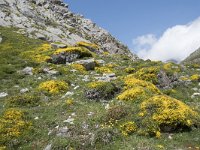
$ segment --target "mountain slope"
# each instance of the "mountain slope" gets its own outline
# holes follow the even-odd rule
[[[20,28],[20,32],[30,37],[32,37],[47,40],[53,42],[62,42],[67,44],[72,45],[80,41],[89,41],[96,44],[100,45],[103,51],[107,51],[110,53],[126,54],[130,56],[134,59],[138,58],[130,52],[127,47],[120,42],[109,34],[109,32],[105,30],[98,26],[89,19],[85,19],[82,15],[78,15],[73,13],[69,10],[68,5],[62,2],[62,0],[0,0],[0,26],[10,26]]]
[[[28,38],[20,34],[15,33],[15,29],[10,28],[0,27],[1,35],[3,39],[0,45],[0,82],[0,150],[15,149],[58,150],[70,149],[79,150],[95,150],[142,149],[188,149],[188,146],[198,149],[200,132],[199,127],[199,91],[200,93],[198,69],[189,68],[173,63],[166,63],[151,61],[132,61],[123,55],[105,53],[88,57],[83,57],[71,63],[55,64],[43,61],[42,57],[61,50],[66,50],[66,48],[53,49],[49,43],[42,40]],[[76,48],[78,46],[73,46],[69,49]]]
[[[191,54],[190,53],[190,57],[189,55],[184,61],[183,59],[182,63],[191,63],[200,64],[200,48],[198,49],[194,52]]]

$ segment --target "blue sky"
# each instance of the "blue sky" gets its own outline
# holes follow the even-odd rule
[[[167,29],[173,27],[177,25],[185,25],[191,22],[200,17],[200,0],[117,0],[119,1],[113,0],[65,0],[65,2],[69,4],[71,11],[82,14],[96,23],[107,30],[118,39],[130,47],[134,52],[139,51],[133,43],[133,39],[136,39],[140,36],[151,34],[152,35],[159,39]]]

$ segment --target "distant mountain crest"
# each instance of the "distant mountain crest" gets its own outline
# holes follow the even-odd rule
[[[189,55],[186,59],[181,62],[183,63],[191,63],[200,64],[200,48],[198,48],[198,49]]]

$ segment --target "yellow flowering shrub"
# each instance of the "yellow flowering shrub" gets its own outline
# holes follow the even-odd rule
[[[21,56],[27,59],[29,59],[36,62],[41,63],[41,62],[45,62],[51,59],[50,55],[51,55],[53,51],[51,50],[51,46],[48,44],[44,44],[42,45],[37,48],[33,50],[26,51],[21,54]]]
[[[128,89],[133,88],[139,86],[143,87],[152,92],[156,94],[161,94],[161,91],[153,84],[149,82],[142,80],[137,79],[132,76],[134,75],[127,75],[129,76],[125,77],[124,81],[125,85],[125,89]]]
[[[136,124],[134,122],[130,121],[128,122],[123,123],[125,124],[120,125],[120,129],[123,135],[126,136],[127,136],[135,132],[136,132],[137,128]]]
[[[73,105],[74,102],[73,99],[67,99],[66,101],[66,105],[70,106]]]
[[[95,70],[99,73],[112,73],[114,71],[108,67],[104,66],[101,67],[95,67]]]
[[[144,88],[143,88],[139,86],[137,87],[126,90],[120,94],[117,98],[117,99],[125,101],[131,101],[142,100],[146,98],[147,97],[147,93]]]
[[[6,146],[0,146],[0,150],[7,150]]]
[[[68,47],[66,48],[61,48],[57,49],[54,53],[56,55],[62,53],[76,53],[80,55],[80,57],[92,57],[93,56],[92,52],[90,52],[87,48],[81,47]]]
[[[41,45],[39,48],[38,46],[38,51],[49,51],[47,50],[51,49],[51,45],[49,44],[45,44]]]
[[[181,76],[179,79],[183,81],[191,80],[189,78],[185,76]]]
[[[51,94],[59,94],[57,93],[62,92],[68,90],[69,87],[67,83],[63,81],[55,80],[52,80],[44,82],[39,85],[38,89],[42,91],[45,91]]]
[[[81,73],[86,73],[87,72],[85,67],[83,65],[79,64],[71,64],[70,66],[74,69],[80,72]]]
[[[77,42],[76,45],[79,46],[87,47],[98,50],[99,48],[99,46],[97,44],[85,42],[83,41],[79,41],[81,42]]]
[[[149,127],[153,127],[153,126],[158,129],[150,129],[153,130],[156,134],[156,131],[165,131],[167,126],[168,130],[174,130],[178,128],[182,128],[186,127],[190,128],[192,126],[196,123],[197,123],[197,119],[199,118],[199,114],[191,109],[189,106],[180,101],[170,97],[163,95],[158,95],[160,96],[155,96],[142,102],[140,107],[141,109],[141,113],[143,113],[143,115],[141,116],[143,120],[147,120],[146,125],[148,122]]]
[[[150,67],[146,68],[143,68],[139,69],[135,74],[134,72],[134,77],[138,79],[148,81],[154,83],[152,84],[156,84],[158,83],[158,79],[157,76],[159,71],[159,67]]]
[[[196,81],[200,79],[200,75],[196,74],[193,75],[189,78],[193,81]]]
[[[167,72],[180,72],[181,70],[179,65],[178,67],[178,65],[171,62],[167,63],[166,63],[163,65],[163,69]]]
[[[87,87],[91,89],[100,88],[107,84],[107,82],[98,81],[96,82],[91,82],[87,84]]]
[[[25,114],[21,110],[15,109],[9,109],[4,112],[2,117],[0,119],[0,144],[6,145],[7,144],[13,140],[14,140],[20,137],[24,134],[24,132],[30,129],[32,125],[32,123],[28,121],[25,120]]]
[[[106,51],[104,51],[103,54],[104,56],[108,56],[110,53]]]
[[[108,65],[107,63],[105,67],[112,68],[118,67],[118,65],[113,63],[109,63]]]

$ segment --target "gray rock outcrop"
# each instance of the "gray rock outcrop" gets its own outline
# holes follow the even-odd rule
[[[189,55],[186,59],[182,61],[182,63],[187,64],[200,64],[200,48],[198,48],[198,49]]]

